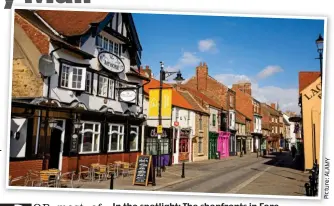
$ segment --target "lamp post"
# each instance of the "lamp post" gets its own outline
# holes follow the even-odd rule
[[[319,36],[316,40],[317,50],[319,54],[319,57],[315,59],[319,59],[320,63],[321,81],[322,79],[322,67],[323,67],[322,65],[323,61],[322,63],[323,57],[323,41],[324,41],[322,36],[320,33]]]
[[[174,74],[178,74],[177,75],[174,79],[174,82],[175,80],[177,84],[180,84],[184,79],[180,71],[176,72],[169,72],[164,70],[164,63],[162,62],[160,62],[160,77],[159,96],[159,100],[158,119],[158,124],[161,125],[162,125],[161,107],[162,99],[162,95],[163,81],[170,76]],[[161,177],[161,161],[160,157],[161,149],[160,143],[161,139],[161,135],[159,132],[158,137],[158,141],[157,158],[157,177]]]

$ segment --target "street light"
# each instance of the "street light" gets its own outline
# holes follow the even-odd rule
[[[323,65],[322,67],[323,53],[323,41],[324,41],[322,36],[320,33],[319,36],[316,40],[316,44],[318,53],[319,53],[319,57],[315,59],[319,59],[320,61],[320,65],[321,79],[322,77],[322,69]]]
[[[164,70],[164,63],[162,62],[160,62],[160,77],[159,96],[159,102],[158,119],[159,125],[162,125],[161,106],[162,99],[162,95],[163,81],[170,76],[174,74],[178,74],[177,75],[174,79],[174,82],[175,80],[177,84],[183,83],[182,82],[184,79],[180,71],[176,72],[169,72]],[[157,164],[157,177],[161,177],[161,161],[160,156],[161,151],[160,150],[161,148],[160,143],[161,139],[161,135],[159,132],[158,137],[158,142],[157,159],[158,157]]]

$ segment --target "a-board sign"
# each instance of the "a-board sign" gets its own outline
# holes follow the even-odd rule
[[[146,186],[149,185],[147,184],[152,182],[153,172],[152,160],[152,156],[150,155],[138,155],[137,157],[135,169],[133,179],[133,185],[144,185]]]

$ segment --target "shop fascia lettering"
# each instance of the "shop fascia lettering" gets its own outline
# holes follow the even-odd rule
[[[158,134],[156,128],[152,128],[150,131],[149,135],[151,136],[149,137],[158,137]],[[168,136],[167,132],[163,127],[163,132],[161,136],[163,138],[169,137]]]
[[[307,100],[309,100],[316,96],[318,96],[319,99],[321,99],[322,92],[322,88],[321,83],[318,83],[315,87],[310,90],[309,91],[307,94],[304,94],[304,98],[305,96]]]

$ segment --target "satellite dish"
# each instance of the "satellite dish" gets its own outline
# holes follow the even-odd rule
[[[55,65],[51,56],[49,55],[42,55],[39,60],[39,71],[43,77],[51,77],[56,72],[55,69]]]

